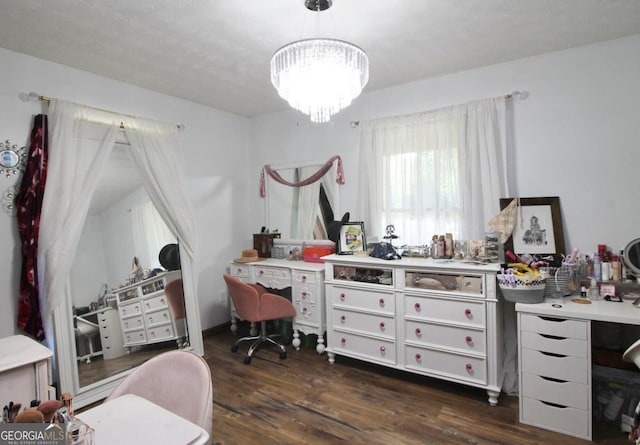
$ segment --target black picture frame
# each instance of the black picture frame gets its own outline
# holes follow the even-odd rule
[[[357,253],[366,251],[366,237],[365,233],[364,222],[345,222],[340,228],[339,236],[337,246],[337,254],[344,255],[352,255]]]
[[[517,209],[517,219],[512,235],[508,238],[504,245],[505,252],[511,251],[517,255],[528,254],[541,256],[552,255],[557,259],[565,253],[564,232],[559,197],[530,197],[519,199],[520,208]],[[500,198],[500,205],[501,210],[507,206],[516,198]]]

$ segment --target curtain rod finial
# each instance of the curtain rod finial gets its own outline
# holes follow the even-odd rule
[[[23,92],[19,93],[19,98],[23,101],[27,102],[32,101],[36,101],[40,99],[40,95],[38,93],[32,92],[28,93]]]

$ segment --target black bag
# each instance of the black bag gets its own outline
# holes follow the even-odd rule
[[[370,256],[377,258],[388,260],[401,259],[401,256],[390,243],[386,242],[377,243],[370,254]]]

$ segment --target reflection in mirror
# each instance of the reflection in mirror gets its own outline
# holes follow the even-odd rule
[[[640,238],[637,238],[628,243],[624,251],[624,260],[627,267],[630,272],[637,277],[640,277]]]
[[[336,183],[334,170],[330,169],[320,180],[312,184],[300,187],[293,187],[279,183],[266,174],[267,186],[265,217],[266,225],[269,230],[278,230],[284,238],[303,239],[327,239],[327,229],[328,223],[334,220],[334,214],[339,214],[339,188]],[[321,168],[323,164],[319,163],[310,165],[275,168],[278,174],[286,181],[293,183],[299,182],[311,176]]]
[[[167,244],[176,245],[176,240],[158,214],[142,184],[136,167],[129,158],[129,145],[116,144],[111,154],[92,200],[92,205],[87,216],[70,275],[69,287],[71,295],[73,328],[77,362],[77,381],[80,389],[137,366],[157,353],[184,346],[186,335],[185,313],[180,270],[166,270],[160,262],[159,253]],[[165,286],[177,295],[177,304],[165,291]]]

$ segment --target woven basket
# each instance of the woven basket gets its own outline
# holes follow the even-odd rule
[[[529,304],[540,303],[544,300],[546,284],[545,279],[541,279],[526,281],[515,277],[515,287],[509,283],[499,281],[499,287],[503,296],[506,301],[517,303],[525,303]]]

